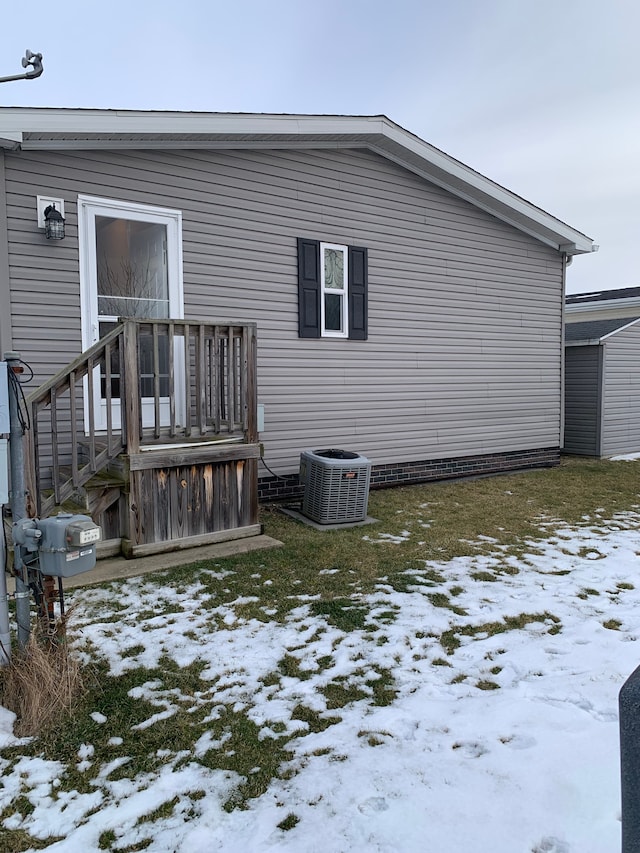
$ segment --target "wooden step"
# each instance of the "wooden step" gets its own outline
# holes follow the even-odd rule
[[[102,470],[124,477],[128,477],[128,458],[125,452],[110,460]],[[89,444],[80,441],[79,446],[78,460],[80,465],[88,464],[90,460],[90,453]],[[107,445],[99,441],[95,442],[95,451],[96,455],[106,449]]]

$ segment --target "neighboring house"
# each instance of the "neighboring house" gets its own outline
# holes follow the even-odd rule
[[[0,340],[3,350],[18,350],[34,371],[34,386],[43,383],[83,352],[95,352],[103,367],[84,359],[84,434],[118,433],[120,371],[112,349],[124,352],[125,331],[116,332],[118,317],[151,318],[156,323],[141,327],[135,380],[141,400],[122,402],[142,424],[135,450],[121,442],[138,467],[147,464],[146,448],[155,444],[156,481],[162,469],[162,443],[179,443],[194,406],[219,379],[220,363],[205,375],[188,372],[205,364],[205,338],[216,352],[233,324],[257,324],[257,399],[265,407],[260,439],[270,472],[260,466],[260,495],[278,498],[297,493],[300,452],[307,448],[339,447],[357,451],[372,460],[374,486],[557,464],[562,438],[562,320],[566,263],[574,255],[594,250],[591,239],[405,131],[385,117],[250,115],[4,108],[0,112]],[[200,418],[196,432],[205,442],[207,422],[251,448],[244,470],[258,468],[256,426],[224,420],[238,390],[241,410],[253,409],[256,390],[229,376],[213,393],[219,414]],[[46,240],[38,217],[52,203],[65,217],[65,240]],[[129,525],[138,524],[139,503],[129,500]],[[189,338],[197,322],[212,324],[197,340]],[[223,369],[246,358],[239,350]],[[155,526],[165,511],[154,502]],[[205,466],[208,447],[197,451]],[[135,356],[125,362],[133,372]]]
[[[617,319],[640,316],[640,287],[630,287],[613,290],[592,292],[567,295],[565,307],[565,319],[567,323],[572,323],[599,320]]]
[[[565,359],[565,425],[564,452],[599,457],[606,457],[640,452],[640,287],[572,295],[566,298]]]

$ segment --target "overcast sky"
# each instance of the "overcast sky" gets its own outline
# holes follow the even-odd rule
[[[8,0],[3,5],[0,39],[0,76],[20,73],[25,47],[43,54],[44,74],[36,80],[1,84],[1,105],[331,114],[384,114],[417,135],[593,238],[601,250],[595,255],[577,257],[568,271],[568,293],[640,285],[637,248],[640,236],[640,3],[636,0],[383,0],[154,0],[64,1],[59,5]]]

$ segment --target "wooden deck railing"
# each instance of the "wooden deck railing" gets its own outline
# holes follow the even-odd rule
[[[145,446],[227,439],[243,442],[257,442],[256,333],[254,324],[217,324],[170,320],[123,320],[108,334],[27,398],[32,427],[30,435],[31,477],[37,515],[46,516],[122,452],[135,453]]]

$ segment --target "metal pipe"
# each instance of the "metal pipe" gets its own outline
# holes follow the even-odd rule
[[[8,664],[11,656],[10,639],[10,628],[6,577],[5,569],[6,563],[6,553],[4,535],[0,535],[0,666],[4,666]],[[4,525],[4,520],[0,517],[0,522]]]
[[[5,354],[9,375],[10,453],[11,490],[10,499],[13,524],[27,516],[23,445],[23,430],[20,418],[19,400],[16,391],[16,373],[21,362],[19,353],[10,352]],[[16,612],[18,646],[23,649],[28,641],[30,633],[30,594],[28,582],[28,570],[22,558],[21,547],[14,546],[14,561]]]

